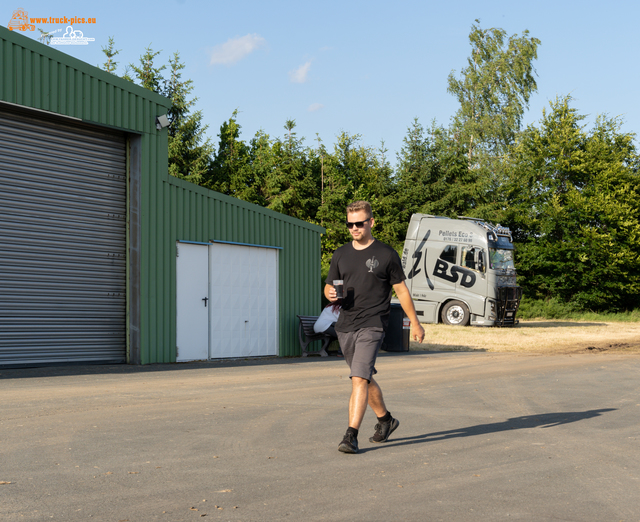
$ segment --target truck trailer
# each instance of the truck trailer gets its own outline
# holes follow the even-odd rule
[[[462,217],[455,219],[424,214],[413,214],[409,225],[402,257],[402,264],[406,277],[406,283],[412,297],[419,320],[425,323],[443,323],[451,325],[500,326],[513,326],[517,324],[516,315],[522,295],[522,289],[517,285],[514,261],[514,247],[510,229],[475,218]]]

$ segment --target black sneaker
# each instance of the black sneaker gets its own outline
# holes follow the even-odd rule
[[[392,432],[396,430],[399,425],[399,421],[393,417],[387,422],[379,422],[375,427],[375,431],[374,435],[368,440],[373,443],[382,443],[387,441]]]
[[[344,438],[338,447],[339,451],[346,453],[350,453],[354,454],[358,452],[358,445],[357,438],[351,432],[347,432]]]

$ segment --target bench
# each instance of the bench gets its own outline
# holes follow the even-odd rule
[[[328,355],[326,349],[334,338],[328,334],[315,332],[313,327],[319,316],[313,316],[297,315],[300,321],[298,331],[299,339],[302,350],[302,357],[306,357],[307,355],[319,353],[321,357],[327,357]],[[324,342],[319,352],[311,351],[307,350],[308,345],[313,342],[319,340]]]

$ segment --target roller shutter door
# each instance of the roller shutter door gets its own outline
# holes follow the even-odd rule
[[[0,366],[7,367],[70,363],[115,363],[125,361],[126,305],[126,160],[124,136],[60,123],[0,112]]]

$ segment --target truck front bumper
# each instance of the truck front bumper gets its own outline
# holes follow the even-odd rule
[[[486,300],[485,316],[471,314],[470,324],[476,326],[497,326],[501,327],[510,326],[514,326],[519,322],[515,319],[522,295],[522,289],[518,286],[511,286],[507,287],[499,287],[497,299],[490,298]]]
[[[511,286],[507,287],[498,287],[497,312],[497,317],[495,323],[496,326],[513,326],[517,324],[516,315],[522,296],[522,288],[518,286]]]

